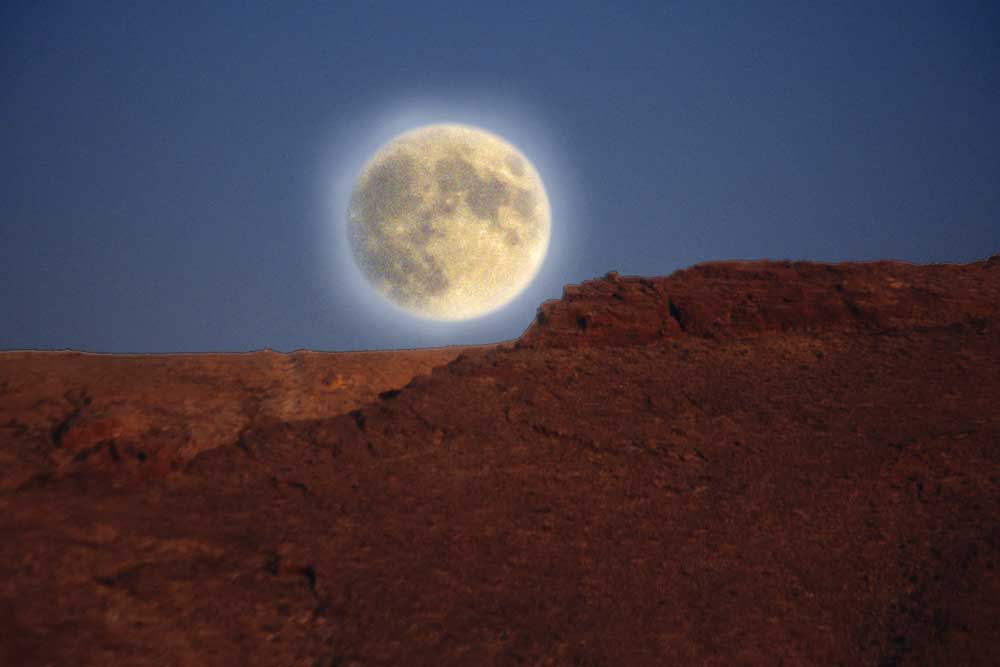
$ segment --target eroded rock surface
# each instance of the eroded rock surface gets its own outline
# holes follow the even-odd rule
[[[766,332],[821,331],[862,332],[905,330],[965,323],[994,316],[1000,299],[1000,285],[996,278],[1000,255],[970,265],[918,265],[896,262],[825,264],[805,262],[723,262],[702,264],[661,278],[623,277],[612,271],[603,278],[565,287],[562,299],[543,303],[533,324],[518,341],[521,346],[615,345],[656,342],[682,333],[702,337],[728,339]]]
[[[298,351],[287,354],[264,351],[242,354],[107,355],[72,352],[0,352],[0,491],[13,489],[34,477],[60,476],[84,468],[108,468],[143,475],[167,473],[204,450],[235,442],[242,430],[254,422],[314,420],[346,413],[376,399],[380,392],[398,389],[417,376],[456,358],[465,347],[435,349],[341,353]]]
[[[224,444],[179,457],[177,468],[141,479],[119,466],[73,467],[4,489],[0,502],[0,665],[373,665],[1000,664],[1000,409],[1000,259],[960,266],[771,264],[705,264],[664,279],[609,277],[568,289],[564,299],[547,305],[516,347],[473,350],[341,415],[290,419],[279,408],[266,409]],[[52,439],[37,440],[39,461],[51,461]],[[156,387],[162,376],[151,372],[141,386]],[[266,396],[282,406],[284,389]]]

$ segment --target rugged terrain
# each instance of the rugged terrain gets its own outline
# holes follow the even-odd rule
[[[73,352],[0,352],[0,432],[0,491],[14,489],[35,475],[47,476],[92,467],[132,468],[135,474],[157,476],[180,467],[198,453],[235,441],[243,429],[254,422],[314,420],[348,412],[377,399],[379,393],[401,387],[412,379],[454,359],[466,348],[451,348],[345,353],[299,351],[282,355],[269,350],[240,354],[108,355]]]
[[[737,664],[1000,665],[1000,256],[967,265],[708,263],[662,278],[606,277],[566,288],[563,298],[546,304],[516,344],[463,350],[340,354],[317,353],[135,357],[19,352],[0,355],[0,665],[270,665],[316,667],[394,665],[590,665]]]

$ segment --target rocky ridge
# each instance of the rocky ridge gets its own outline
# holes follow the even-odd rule
[[[283,355],[269,350],[237,354],[102,355],[68,351],[0,352],[0,476],[0,490],[14,489],[34,477],[50,478],[94,467],[143,476],[168,474],[202,451],[233,443],[249,424],[263,420],[294,422],[324,418],[347,412],[377,399],[379,392],[396,389],[415,377],[452,360],[468,347],[350,353],[330,353],[301,350]]]
[[[649,344],[682,334],[717,339],[729,339],[768,332],[862,332],[893,331],[958,324],[996,316],[1000,292],[993,275],[1000,264],[998,256],[962,267],[951,265],[922,266],[898,262],[825,264],[806,262],[721,262],[698,265],[663,278],[624,277],[613,271],[599,279],[565,287],[562,298],[542,304],[535,321],[517,343],[527,347],[572,346],[585,341],[589,345]]]
[[[41,412],[41,437],[22,443],[19,428],[3,430],[4,448],[35,466],[0,491],[0,664],[269,665],[346,665],[981,664],[1000,663],[1000,450],[1000,257],[965,265],[742,263],[706,263],[661,279],[610,275],[567,289],[562,299],[542,305],[538,317],[514,346],[466,350],[450,362],[324,414],[322,393],[313,412],[295,420],[279,409],[258,410],[214,445],[171,458],[183,440],[161,440],[160,449],[175,464],[150,471],[108,432],[85,460],[68,464],[56,454],[75,422],[54,442],[67,415]],[[136,387],[138,402],[177,402],[183,398],[151,372]],[[100,375],[103,362],[46,388],[57,402]],[[1,398],[9,402],[22,393],[30,357],[0,376]],[[274,389],[267,400],[284,406],[285,389]],[[13,419],[33,419],[29,400]]]

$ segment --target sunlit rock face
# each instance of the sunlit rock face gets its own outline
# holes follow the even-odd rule
[[[395,304],[420,317],[442,320],[460,320],[484,315],[507,304],[531,282],[545,258],[550,238],[550,205],[541,180],[533,165],[511,144],[485,130],[463,125],[430,125],[404,133],[383,146],[364,167],[354,186],[348,212],[348,236],[356,265],[373,287]]]

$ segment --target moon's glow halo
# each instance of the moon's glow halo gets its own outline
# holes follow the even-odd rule
[[[531,162],[506,140],[477,127],[455,124],[434,124],[410,130],[385,143],[365,165],[354,184],[349,203],[347,231],[353,260],[366,280],[389,301],[418,317],[436,320],[459,320],[477,317],[496,310],[515,298],[535,277],[548,251],[551,226],[550,204],[540,177]]]

